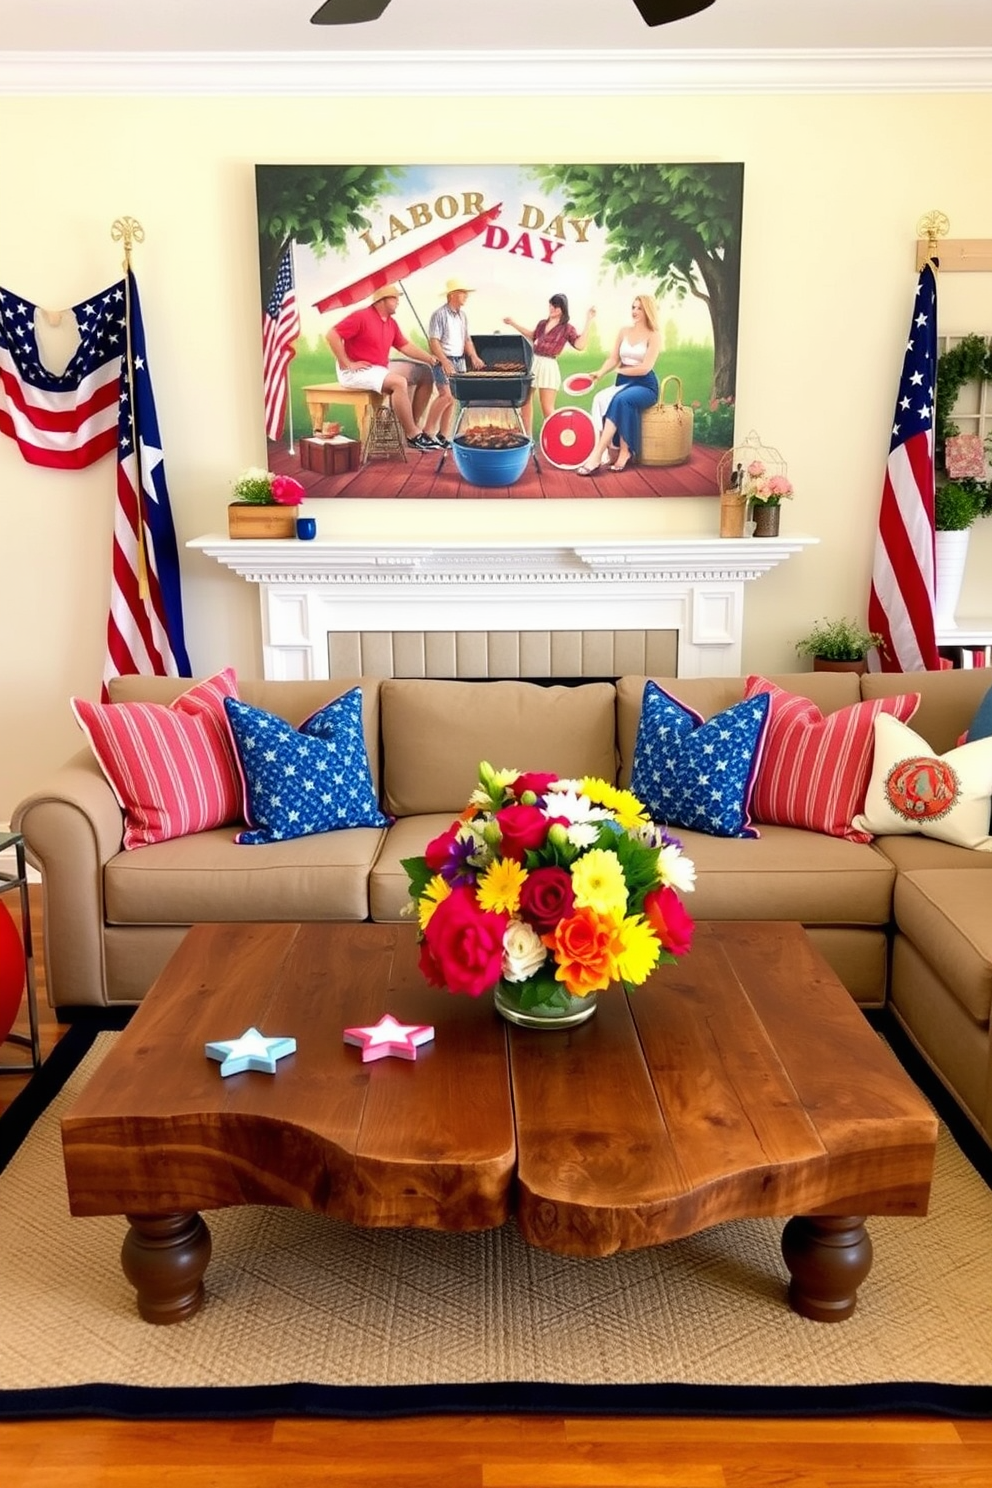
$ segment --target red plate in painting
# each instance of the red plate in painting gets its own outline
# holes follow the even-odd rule
[[[588,392],[594,384],[594,378],[589,373],[575,373],[565,379],[562,385],[564,391],[571,396],[579,396]]]
[[[558,468],[575,469],[586,461],[596,444],[596,432],[590,415],[580,408],[564,408],[555,411],[544,423],[540,436],[540,448],[546,459]]]

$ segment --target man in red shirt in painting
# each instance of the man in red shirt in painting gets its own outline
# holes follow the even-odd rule
[[[420,431],[420,422],[433,390],[432,378],[401,362],[389,360],[393,347],[408,361],[435,367],[438,358],[409,341],[394,318],[401,292],[396,284],[387,284],[376,292],[368,306],[352,312],[327,331],[326,338],[337,364],[338,379],[342,387],[368,390],[390,395],[393,409],[410,447],[424,452],[436,450],[435,441]]]

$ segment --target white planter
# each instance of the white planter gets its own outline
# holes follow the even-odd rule
[[[953,627],[967,558],[970,528],[958,531],[937,531],[935,535],[936,542],[935,601],[935,625],[938,630]]]

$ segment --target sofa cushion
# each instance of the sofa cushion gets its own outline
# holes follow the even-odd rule
[[[875,719],[875,751],[864,811],[854,818],[854,826],[875,834],[894,835],[916,833],[960,846],[992,852],[992,838],[989,833],[992,792],[992,738],[975,741],[935,756],[925,738],[889,715],[883,714]]]
[[[564,778],[598,777],[615,784],[615,688],[609,683],[546,686],[522,681],[465,682],[450,680],[386,679],[380,685],[384,769],[383,810],[397,817],[439,812],[461,813],[477,783],[479,762],[486,760],[498,768],[554,772]]]
[[[928,741],[934,752],[941,753],[955,747],[972,719],[989,686],[990,676],[985,668],[950,668],[945,670],[909,674],[893,673],[868,673],[860,678],[861,698],[868,699],[886,697],[909,690],[920,692],[920,704],[913,717],[913,728]]]
[[[402,860],[423,856],[427,844],[448,829],[452,821],[451,813],[447,811],[438,814],[398,817],[384,837],[370,875],[369,900],[371,918],[381,923],[406,920],[412,903],[409,877],[402,865]]]
[[[962,873],[946,868],[921,870],[898,876],[895,889],[894,910],[897,926],[973,1018],[987,1027],[992,1011],[992,917],[988,911],[992,902],[992,880],[981,874]]]
[[[211,829],[241,818],[241,796],[239,774],[224,711],[224,700],[238,696],[235,673],[229,668],[187,689],[169,703],[113,702],[98,705],[81,698],[71,698],[72,711],[88,739],[96,759],[124,813],[123,847],[128,850]]]
[[[239,844],[256,845],[349,828],[386,826],[389,822],[380,811],[372,785],[363,735],[361,690],[357,687],[322,707],[296,730],[283,718],[233,698],[224,701],[241,769],[244,798],[244,814],[249,828],[237,834]]]
[[[747,680],[746,697],[769,694],[770,713],[751,806],[755,821],[804,828],[857,841],[870,841],[870,834],[851,825],[856,814],[862,810],[871,769],[874,741],[873,722],[881,711],[908,722],[919,702],[919,694],[909,692],[888,698],[859,702],[824,715],[809,698],[785,691],[767,678],[751,675]]]
[[[757,835],[750,823],[749,804],[769,713],[767,694],[737,703],[707,720],[649,680],[645,684],[631,776],[631,789],[658,823],[690,827],[710,835],[725,837],[752,837]]]
[[[385,832],[380,828],[356,828],[262,845],[247,851],[236,843],[229,827],[151,846],[139,853],[119,853],[104,868],[105,917],[110,924],[131,926],[187,925],[199,921],[284,921],[324,919],[363,920],[368,917],[368,876]]]
[[[744,699],[746,681],[744,677],[683,678],[629,674],[617,679],[617,746],[619,753],[619,784],[629,786],[635,743],[640,720],[644,684],[649,680],[706,719]],[[800,692],[814,703],[826,714],[859,701],[861,697],[857,675],[844,673],[811,672],[770,674],[768,679],[787,691]]]
[[[972,742],[992,736],[992,687],[990,687],[980,703],[966,733],[967,742]]]
[[[696,867],[696,888],[686,903],[695,919],[795,920],[807,926],[886,926],[891,918],[892,894],[896,874],[892,864],[870,846],[794,828],[764,825],[759,839],[718,839],[690,830],[676,831],[684,850]]]

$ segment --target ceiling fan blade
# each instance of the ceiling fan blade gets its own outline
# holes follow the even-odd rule
[[[380,17],[389,4],[389,0],[327,0],[311,17],[311,23],[317,25],[356,24],[374,21]]]
[[[713,4],[715,0],[634,0],[635,5],[648,27],[654,27],[673,22],[698,13]]]

